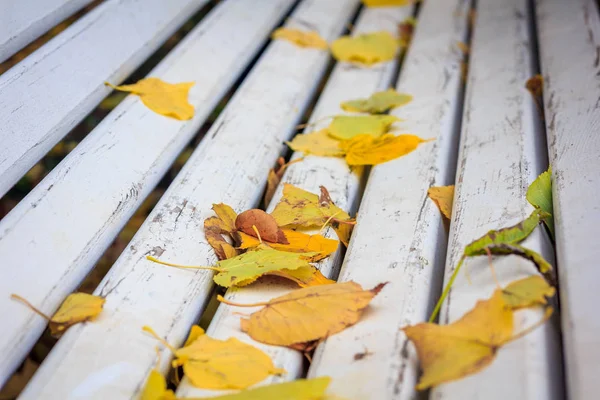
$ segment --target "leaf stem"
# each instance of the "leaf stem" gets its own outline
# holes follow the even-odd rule
[[[233,302],[226,300],[223,296],[219,295],[218,294],[217,299],[217,300],[222,303],[232,306],[241,307],[250,307],[265,306],[269,304],[269,302],[265,302],[246,304],[241,304]]]
[[[449,281],[445,287],[430,317],[428,322],[433,322],[437,316],[442,305],[449,292],[451,287],[454,282],[463,263],[466,257],[464,254],[460,259],[458,264],[453,272]]]
[[[160,264],[173,267],[184,269],[191,269],[212,270],[218,272],[223,272],[223,269],[217,267],[197,266],[186,266],[162,261],[152,256],[148,255],[146,258],[151,261]]]
[[[48,321],[51,321],[51,318],[31,304],[31,303],[24,298],[16,294],[11,294],[11,298],[19,301],[23,303],[29,308],[36,313]]]
[[[152,336],[167,348],[175,355],[176,349],[172,346],[164,339],[157,334],[151,327],[147,326],[143,326],[142,329],[143,331],[148,333]]]
[[[260,244],[262,244],[262,239],[258,229],[256,226],[257,225],[252,225],[252,228],[256,234]]]

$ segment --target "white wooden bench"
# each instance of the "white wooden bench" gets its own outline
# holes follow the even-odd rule
[[[318,264],[323,274],[340,281],[355,281],[366,287],[389,281],[360,322],[320,344],[307,371],[301,353],[256,342],[239,330],[239,317],[232,308],[220,305],[206,333],[221,340],[232,336],[263,349],[288,374],[267,379],[262,384],[326,375],[333,377],[329,392],[347,399],[414,399],[419,371],[415,350],[399,328],[428,318],[465,245],[489,230],[517,223],[532,210],[524,200],[527,187],[550,163],[552,167],[556,246],[540,228],[526,240],[526,245],[555,261],[559,279],[560,317],[502,349],[490,367],[462,380],[438,386],[424,396],[437,399],[589,399],[600,391],[600,322],[595,313],[600,253],[596,244],[600,229],[600,99],[600,17],[595,0],[425,0],[417,7],[365,8],[356,0],[223,0],[148,74],[172,82],[196,81],[188,98],[195,108],[194,119],[182,123],[149,111],[134,95],[125,99],[75,149],[0,222],[0,387],[16,370],[45,329],[46,322],[9,297],[16,292],[50,315],[77,287],[239,77],[250,69],[177,177],[94,293],[107,297],[104,309],[98,320],[73,326],[63,335],[21,395],[21,399],[136,399],[157,359],[154,339],[140,332],[148,324],[175,346],[182,344],[192,324],[197,323],[213,292],[212,272],[171,269],[146,261],[146,255],[168,256],[169,261],[210,265],[217,258],[204,237],[203,222],[214,203],[225,202],[238,211],[259,206],[269,168],[288,150],[282,141],[290,139],[314,100],[310,131],[324,126],[323,117],[340,113],[339,104],[392,86],[415,97],[412,102],[391,112],[402,119],[400,130],[435,139],[406,156],[370,169],[349,168],[342,159],[308,156],[288,168],[282,181],[315,192],[324,184],[339,207],[359,212],[350,246]],[[103,82],[120,83],[208,0],[106,0],[0,77],[0,195],[4,194],[110,92]],[[367,68],[338,61],[329,72],[331,58],[326,51],[300,48],[285,41],[268,41],[277,25],[315,30],[330,43],[352,25],[351,35],[385,29],[396,35],[399,23],[413,15],[418,19],[413,39],[404,57]],[[9,23],[0,17],[0,61],[6,58],[89,1],[1,2]],[[461,272],[441,310],[440,322],[453,322],[496,288],[484,258],[468,260],[471,283]],[[265,280],[243,288],[227,290],[226,298],[243,303],[267,300],[291,287]],[[452,220],[448,234],[435,204],[427,198],[427,188],[456,183]],[[501,284],[536,271],[529,262],[510,256],[494,260]],[[544,120],[524,82],[541,69],[544,79]],[[184,377],[176,392],[181,397],[215,396],[221,392],[196,389]],[[539,310],[521,312],[516,330],[540,319]],[[468,75],[463,77],[465,55],[458,42],[470,44]],[[166,374],[172,354],[162,352],[160,370]],[[269,208],[281,197],[281,184]]]

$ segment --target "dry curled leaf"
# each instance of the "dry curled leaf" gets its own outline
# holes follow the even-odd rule
[[[535,275],[515,281],[511,282],[508,286],[501,290],[505,303],[513,310],[530,307],[539,306],[544,306],[548,303],[547,298],[553,297],[556,291],[554,287],[550,286],[545,279],[538,275]]]
[[[307,48],[328,49],[328,43],[320,36],[318,32],[314,31],[307,32],[296,29],[282,27],[275,30],[272,35],[272,39],[282,39],[293,43],[301,47]]]
[[[400,39],[400,43],[403,48],[407,48],[410,43],[416,26],[417,20],[413,17],[407,17],[403,22],[398,25],[398,31]]]
[[[291,149],[295,151],[299,151],[305,154],[310,154],[318,156],[343,156],[344,152],[340,147],[340,141],[330,137],[327,129],[322,129],[315,132],[300,134],[296,135],[291,142],[286,142]]]
[[[344,111],[351,112],[361,112],[375,114],[383,113],[391,109],[407,104],[412,100],[412,96],[404,93],[398,93],[395,89],[391,88],[390,89],[372,94],[368,99],[360,99],[348,101],[341,103],[341,107]]]
[[[207,398],[195,398],[189,400],[326,400],[325,391],[331,380],[329,377],[319,377],[311,379],[299,379],[294,381],[269,385],[241,391],[237,393]]]
[[[369,135],[373,137],[378,137],[387,132],[393,123],[401,120],[395,116],[387,115],[362,115],[356,116],[341,115],[333,117],[331,124],[326,128],[329,135],[334,138],[341,140],[348,140],[360,135]]]
[[[335,58],[339,61],[354,62],[368,65],[391,60],[394,58],[399,47],[399,41],[388,32],[382,31],[372,33],[359,35],[352,37],[348,36],[344,36],[334,41],[331,46],[331,50]]]
[[[542,96],[543,88],[543,77],[541,74],[537,74],[527,80],[525,86],[528,91],[535,97],[540,97]]]
[[[213,204],[212,208],[218,216],[214,217],[209,217],[204,222],[204,228],[205,236],[208,242],[214,250],[219,260],[223,260],[237,256],[240,253],[225,239],[223,235],[228,235],[232,239],[232,235],[235,230],[235,222],[237,215],[233,209],[227,205],[221,203],[219,204]]]
[[[414,151],[424,140],[414,135],[402,135],[396,136],[392,134],[384,134],[379,137],[374,137],[370,135],[362,135],[356,136],[349,140],[342,141],[341,148],[346,152],[345,159],[349,166],[361,165],[376,165],[384,163],[400,157]]]
[[[128,92],[139,96],[143,103],[153,111],[159,114],[181,120],[190,120],[194,115],[194,108],[188,101],[188,95],[190,88],[196,83],[190,82],[172,84],[165,82],[158,78],[145,78],[134,84],[128,85],[115,86],[107,82],[106,85],[116,90]]]
[[[105,299],[101,297],[92,295],[85,293],[73,293],[67,297],[53,316],[49,317],[35,307],[24,298],[12,293],[11,298],[21,301],[25,304],[33,311],[44,318],[49,322],[50,331],[52,336],[58,337],[64,333],[69,327],[78,323],[90,321],[94,320],[102,311]]]
[[[296,290],[286,295],[275,298],[266,303],[247,305],[241,305],[229,302],[219,296],[219,300],[227,304],[237,306],[250,306],[265,305],[262,309],[250,315],[248,319],[241,319],[241,328],[254,339],[263,343],[282,346],[290,346],[322,339],[341,331],[357,322],[365,309],[374,296],[378,294],[385,285],[381,284],[370,290],[363,290],[359,284],[352,282],[315,286]]]
[[[273,243],[264,241],[262,243],[277,250],[299,253],[308,253],[313,252],[318,254],[309,259],[312,263],[327,257],[337,249],[338,245],[338,241],[333,239],[326,238],[318,234],[312,235],[297,231],[287,229],[283,229],[283,232],[288,241],[288,244]],[[258,247],[261,243],[259,240],[243,233],[239,233],[240,244],[239,249],[246,249]]]
[[[276,243],[289,244],[289,243],[284,234],[273,217],[262,210],[258,209],[251,209],[240,213],[235,221],[236,229],[247,234],[272,243]]]
[[[304,158],[298,158],[287,163],[285,163],[284,157],[279,157],[277,161],[277,166],[269,171],[267,179],[267,186],[264,197],[264,204],[265,208],[268,207],[285,172],[290,165],[302,161]]]
[[[436,204],[443,216],[449,220],[451,219],[452,210],[454,194],[454,185],[447,186],[431,187],[428,190],[428,195],[431,200]]]

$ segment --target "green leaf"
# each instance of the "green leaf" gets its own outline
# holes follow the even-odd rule
[[[537,209],[541,210],[548,214],[543,219],[553,239],[554,237],[553,206],[552,191],[551,167],[536,178],[529,187],[527,191],[526,198],[529,203]]]
[[[393,108],[407,104],[413,99],[411,95],[400,93],[391,88],[388,90],[374,93],[368,99],[360,99],[343,102],[340,107],[345,111],[352,112],[364,112],[374,114],[378,114],[383,113]]]
[[[363,115],[355,116],[339,115],[334,117],[330,124],[327,128],[329,135],[337,139],[344,140],[352,139],[353,137],[364,134],[378,137],[387,132],[390,126],[395,122],[400,120],[399,118],[388,115]]]

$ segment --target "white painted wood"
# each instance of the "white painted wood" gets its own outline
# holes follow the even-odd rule
[[[600,391],[600,383],[597,372],[600,365],[600,320],[597,315],[597,286],[600,281],[600,270],[597,265],[600,255],[597,239],[600,234],[600,140],[598,132],[600,125],[600,111],[598,99],[600,92],[600,23],[598,15],[598,4],[594,1],[582,0],[567,2],[549,0],[537,2],[540,60],[545,81],[544,93],[549,156],[553,171],[554,218],[556,227],[556,247],[560,282],[563,337],[565,349],[567,384],[570,399],[577,400],[589,398]]]
[[[380,64],[370,68],[361,68],[345,63],[338,63],[332,72],[309,121],[313,125],[306,129],[310,132],[324,127],[330,123],[325,117],[344,113],[340,108],[340,103],[347,100],[369,96],[376,91],[389,88],[398,63],[394,61]],[[307,156],[304,161],[291,165],[282,180],[318,194],[320,184],[328,189],[335,204],[345,210],[354,210],[359,192],[362,169],[351,170],[343,160],[338,158]],[[224,340],[233,337],[257,347],[266,352],[277,366],[284,369],[288,372],[280,377],[270,377],[259,384],[260,385],[291,380],[301,377],[303,373],[303,357],[301,353],[282,347],[266,345],[255,341],[240,330],[240,312],[251,313],[253,309],[241,309],[220,304],[207,332],[210,336]],[[393,34],[397,33],[397,25],[411,13],[412,7],[363,9],[354,27],[353,34],[384,30]],[[262,302],[296,289],[296,285],[285,284],[280,280],[262,280],[247,287],[228,290],[225,297],[230,300],[241,303]],[[202,390],[192,386],[188,379],[184,378],[178,388],[177,395],[181,397],[204,397],[217,395],[223,391]],[[344,253],[338,250],[335,254],[319,263],[318,267],[325,276],[336,277]],[[283,185],[280,185],[278,192],[269,206],[268,211],[272,210],[280,198]],[[325,236],[338,239],[333,230],[327,229]],[[293,159],[301,158],[302,153],[294,153]]]
[[[43,1],[33,0],[0,0],[0,63],[5,60],[50,29],[81,9],[93,0],[47,0]]]
[[[342,269],[339,281],[354,281],[369,289],[382,282],[390,282],[372,302],[372,306],[359,323],[331,337],[316,350],[308,376],[332,376],[329,392],[347,399],[412,399],[418,396],[414,389],[418,372],[416,357],[399,328],[426,320],[439,286],[445,251],[446,235],[437,207],[426,197],[429,186],[450,184],[453,179],[458,124],[461,101],[461,65],[462,55],[455,42],[466,40],[469,0],[432,0],[424,3],[419,13],[416,32],[401,70],[397,90],[414,96],[413,101],[391,113],[406,120],[399,124],[398,134],[407,132],[436,140],[422,145],[413,152],[398,159],[372,168],[358,214],[358,221]],[[355,355],[368,352],[362,360],[354,360]]]
[[[103,82],[120,83],[133,71],[187,19],[208,0],[109,0],[100,5],[24,60],[0,76],[0,172],[0,197],[9,189],[72,128],[111,91]]]
[[[446,267],[445,284],[457,264],[465,245],[491,230],[517,224],[533,210],[525,198],[527,187],[547,166],[544,136],[538,120],[538,113],[531,96],[524,87],[526,80],[534,74],[529,33],[529,19],[526,0],[512,0],[501,2],[490,0],[478,0],[462,129],[453,214]],[[550,321],[523,338],[503,346],[490,366],[475,374],[460,380],[438,386],[432,392],[432,397],[438,399],[564,399],[559,332],[558,324]],[[489,298],[497,288],[486,256],[467,260],[442,308],[440,323],[453,323],[474,307],[477,301]],[[494,257],[494,264],[500,285],[504,286],[517,279],[536,274],[537,270],[532,263],[514,256]],[[547,236],[541,226],[522,244],[539,252],[552,262],[552,250]],[[543,318],[543,309],[522,310],[515,314],[515,333],[531,326]],[[471,284],[465,274],[468,268]]]
[[[245,0],[230,0],[219,5],[149,74],[171,82],[196,81],[188,99],[196,107],[194,120],[183,122],[161,116],[151,111],[135,96],[130,96],[120,105],[10,213],[0,223],[0,252],[4,261],[0,264],[0,274],[11,278],[0,280],[0,315],[10,315],[11,323],[4,327],[0,340],[0,383],[16,368],[44,329],[46,323],[21,305],[9,299],[10,293],[19,293],[51,315],[67,294],[76,288],[137,208],[158,182],[182,149],[199,128],[222,96],[235,81],[294,2],[290,0],[258,0],[249,8]]]
[[[203,231],[203,220],[212,214],[211,204],[223,201],[238,210],[250,208],[258,202],[269,170],[283,149],[282,141],[290,137],[318,86],[319,80],[326,69],[329,56],[327,52],[315,49],[301,49],[286,42],[278,41],[271,44],[210,130],[185,166],[96,291],[107,298],[104,310],[97,321],[72,327],[60,340],[22,395],[21,399],[128,399],[137,396],[156,360],[156,340],[141,331],[142,325],[149,325],[176,347],[181,345],[190,327],[202,310],[213,286],[212,272],[183,270],[158,265],[145,259],[149,253],[176,262],[188,262],[209,265],[215,262],[214,252],[207,243]],[[314,25],[325,39],[331,39],[341,32],[358,4],[356,0],[320,0],[303,2],[294,12],[287,26],[300,26],[298,21]],[[163,350],[161,370],[166,371],[172,354]]]

